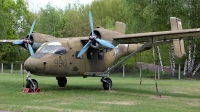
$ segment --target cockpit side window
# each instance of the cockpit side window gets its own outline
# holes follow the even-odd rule
[[[45,44],[44,42],[37,50],[36,52],[40,52]]]
[[[44,48],[39,52],[42,53],[48,53],[52,51],[53,50],[55,46],[53,45],[48,45],[44,46]]]
[[[66,48],[62,46],[55,46],[54,50],[50,53],[57,54],[66,54]]]
[[[67,52],[66,53],[66,48],[60,45],[45,45],[47,46],[44,45],[42,46],[35,52],[40,53],[47,53],[60,54],[66,54]]]

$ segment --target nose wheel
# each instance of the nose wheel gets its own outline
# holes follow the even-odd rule
[[[112,86],[112,80],[111,79],[107,77],[107,78],[102,77],[101,80],[101,81],[103,85],[104,90],[110,90]]]
[[[67,83],[67,78],[65,77],[56,77],[58,85],[61,87],[65,87]]]
[[[29,71],[26,79],[26,88],[30,88],[32,92],[33,90],[33,92],[37,91],[38,87],[38,82],[34,79],[29,78],[31,77],[31,73]]]
[[[31,80],[27,80],[26,87],[26,88],[30,88],[32,91],[36,91],[38,88],[38,82],[34,79],[29,79]]]

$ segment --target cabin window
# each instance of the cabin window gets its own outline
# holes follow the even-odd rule
[[[93,57],[94,53],[92,52],[87,52],[87,58],[89,59],[93,59],[94,55]]]
[[[98,54],[98,58],[99,60],[103,60],[104,58],[104,53],[103,52],[99,52]]]
[[[54,54],[66,54],[67,52],[66,53],[66,48],[62,46],[58,45],[60,46],[55,46],[55,47],[52,52]]]
[[[82,56],[78,58],[79,57],[77,57],[80,51],[76,51],[76,58],[78,59],[82,59],[84,57]]]

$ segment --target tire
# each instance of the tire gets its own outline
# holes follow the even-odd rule
[[[112,80],[109,78],[107,78],[103,79],[107,81],[105,82],[103,82],[103,86],[104,90],[110,90],[112,86]]]
[[[38,88],[38,83],[35,79],[31,79],[32,81],[28,80],[26,84],[26,88],[30,88],[32,91],[36,91]],[[34,83],[34,84],[33,86],[32,82]],[[34,86],[35,85],[35,88]]]
[[[61,77],[56,79],[59,80],[57,82],[60,88],[61,87],[65,87],[67,83],[67,81],[66,77]]]
[[[31,83],[28,79],[26,82],[26,88],[30,88],[30,83]]]

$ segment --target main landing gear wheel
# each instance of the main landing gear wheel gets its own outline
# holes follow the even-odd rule
[[[66,77],[56,77],[58,85],[61,87],[65,87],[67,83],[67,81]]]
[[[38,88],[38,82],[34,79],[29,79],[28,81],[27,79],[26,88],[30,88],[32,91],[36,91]]]
[[[107,77],[108,78],[104,78],[102,77],[101,81],[103,85],[104,90],[110,90],[112,86],[112,80],[111,79]]]

